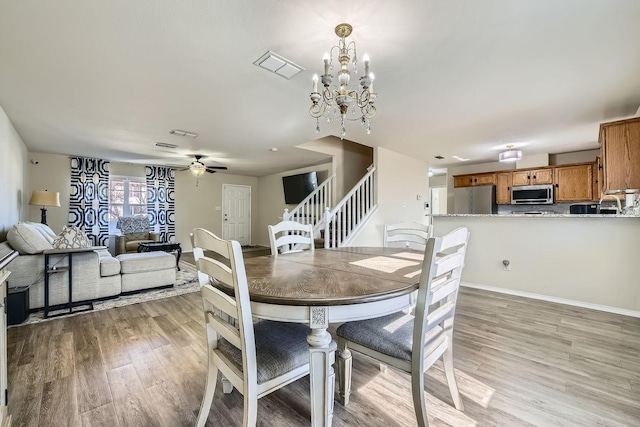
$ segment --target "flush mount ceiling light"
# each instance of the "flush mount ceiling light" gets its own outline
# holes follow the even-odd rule
[[[522,159],[522,151],[520,150],[513,150],[514,145],[506,145],[507,151],[501,152],[499,154],[499,161],[502,162],[506,162],[517,161]]]
[[[304,70],[304,69],[291,61],[271,51],[267,51],[264,55],[254,62],[254,64],[278,75],[286,79],[290,79],[297,74]]]
[[[177,129],[174,129],[169,132],[169,133],[174,135],[181,136],[186,136],[194,138],[198,137],[198,134],[193,132],[186,131]]]
[[[341,124],[341,140],[346,136],[345,121],[347,117],[347,112],[351,111],[355,117],[347,120],[359,121],[366,129],[367,134],[371,133],[370,121],[376,114],[375,100],[377,96],[373,89],[374,74],[369,72],[369,59],[367,55],[363,56],[364,68],[364,75],[359,78],[361,89],[356,86],[349,87],[351,71],[357,75],[357,55],[355,42],[346,43],[346,39],[352,32],[352,25],[344,23],[335,27],[335,33],[339,38],[338,45],[331,47],[330,54],[326,53],[324,57],[324,74],[320,76],[323,87],[322,92],[318,92],[318,75],[313,75],[313,90],[310,96],[312,103],[310,110],[310,115],[316,119],[316,132],[320,131],[319,121],[320,117],[324,117],[330,123],[333,117],[337,118],[338,108],[333,108],[336,104],[339,109]],[[337,74],[339,86],[332,85],[333,75],[329,73],[333,68],[334,49],[337,49],[337,56],[340,68]]]

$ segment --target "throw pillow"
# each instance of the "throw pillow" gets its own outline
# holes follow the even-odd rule
[[[148,232],[150,227],[150,223],[148,215],[138,215],[130,217],[118,217],[117,227],[121,230],[122,234],[127,234],[144,232]]]
[[[92,246],[92,245],[85,233],[76,226],[65,226],[59,236],[57,236],[53,243],[53,247],[56,249],[61,249],[84,248]]]
[[[32,222],[26,222],[29,226],[33,228],[37,231],[51,244],[53,244],[54,239],[58,236],[45,224],[38,223]]]
[[[21,254],[33,254],[42,253],[43,250],[52,249],[52,244],[47,241],[34,227],[26,223],[18,223],[11,228],[7,234],[7,240],[10,246]]]

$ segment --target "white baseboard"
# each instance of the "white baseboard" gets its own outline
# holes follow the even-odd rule
[[[461,282],[461,286],[511,295],[518,296],[540,300],[562,304],[590,309],[617,314],[633,317],[640,318],[640,311],[636,311],[609,306],[601,305],[550,296],[496,287],[473,283],[467,282]]]

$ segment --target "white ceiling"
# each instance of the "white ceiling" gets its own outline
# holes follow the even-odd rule
[[[507,144],[521,145],[524,153],[555,153],[597,148],[598,123],[634,115],[640,104],[640,0],[487,0],[341,1],[277,0],[241,1],[195,0],[191,1],[125,0],[95,1],[58,0],[49,2],[1,1],[0,6],[0,103],[30,151],[91,156],[134,163],[189,164],[189,153],[207,154],[206,165],[227,165],[230,173],[259,176],[319,162],[325,156],[293,147],[340,131],[337,123],[326,125],[316,135],[315,122],[308,113],[312,74],[322,72],[322,55],[338,41],[332,29],[340,22],[352,23],[359,54],[368,53],[376,80],[378,115],[372,122],[371,136],[355,122],[348,125],[346,138],[368,146],[380,146],[429,161],[436,168],[458,163],[450,157],[456,155],[478,162],[493,161]],[[252,64],[269,49],[307,69],[289,81]],[[174,128],[197,132],[197,139],[169,135]],[[167,153],[153,146],[158,141],[176,144],[180,147]]]

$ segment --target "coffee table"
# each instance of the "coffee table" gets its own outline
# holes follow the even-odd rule
[[[178,271],[180,271],[179,262],[182,250],[180,244],[181,243],[157,242],[148,242],[146,243],[140,243],[137,250],[138,253],[144,252],[163,251],[168,252],[175,253],[176,257],[176,267]]]

